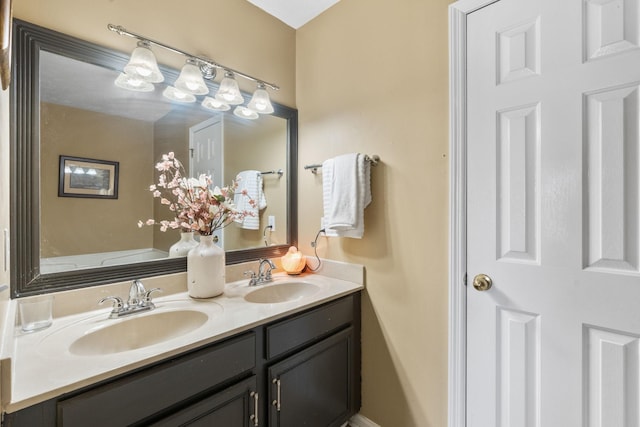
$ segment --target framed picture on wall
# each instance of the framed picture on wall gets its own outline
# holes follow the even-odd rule
[[[111,199],[118,199],[118,184],[119,162],[75,157],[61,155],[59,165],[59,182],[58,197],[65,197],[98,198]]]

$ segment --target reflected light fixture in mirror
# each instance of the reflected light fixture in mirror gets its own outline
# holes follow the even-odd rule
[[[120,74],[115,81],[115,85],[121,88],[133,91],[144,92],[151,92],[155,89],[153,84],[138,77],[134,76],[124,73],[120,73]]]
[[[190,93],[184,92],[172,86],[167,86],[163,92],[163,96],[173,101],[185,103],[193,103],[196,101],[196,97]]]
[[[230,107],[229,105],[214,98],[208,96],[203,99],[203,100],[201,104],[203,107],[214,111],[220,111],[218,112],[227,111],[231,108]]]
[[[164,77],[160,71],[154,54],[150,49],[149,43],[145,41],[139,41],[131,56],[129,63],[124,67],[124,71],[127,75],[137,77],[151,83],[159,83],[164,81]]]
[[[246,107],[241,106],[237,106],[234,110],[234,115],[245,119],[255,120],[259,117],[258,113]]]

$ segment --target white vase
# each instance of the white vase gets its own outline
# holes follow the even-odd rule
[[[188,252],[187,259],[187,282],[188,294],[193,298],[211,298],[222,294],[224,290],[225,280],[225,252],[213,242],[214,236],[200,236],[200,243]]]
[[[169,250],[169,256],[170,258],[187,256],[188,252],[199,244],[194,238],[194,232],[180,232],[180,240],[171,246]]]

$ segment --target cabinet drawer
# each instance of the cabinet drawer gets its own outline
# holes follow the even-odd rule
[[[354,303],[353,296],[349,296],[290,319],[277,323],[266,328],[266,358],[270,359],[310,342],[332,331],[350,324],[353,320],[353,311]]]
[[[257,416],[255,411],[258,404],[251,392],[257,391],[257,377],[253,376],[213,395],[205,398],[193,404],[150,425],[150,427],[200,426],[247,427],[250,423],[255,424],[253,416]]]
[[[171,406],[251,369],[255,366],[255,333],[249,333],[162,364],[120,380],[115,381],[58,403],[58,420],[63,427],[86,426],[87,420],[91,420],[91,427],[122,425],[127,425],[145,418],[164,410]]]

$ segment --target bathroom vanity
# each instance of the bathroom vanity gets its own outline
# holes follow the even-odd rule
[[[211,303],[222,306],[217,315],[212,315],[212,326],[205,323],[200,334],[212,334],[203,341],[197,333],[192,337],[198,345],[189,344],[180,337],[168,357],[144,356],[146,360],[134,360],[141,350],[117,352],[112,355],[66,355],[77,367],[76,379],[67,382],[83,384],[81,371],[89,369],[91,378],[106,378],[78,388],[69,385],[38,395],[41,401],[12,411],[33,401],[33,396],[11,406],[4,417],[4,426],[48,427],[153,425],[158,426],[198,425],[233,427],[266,426],[341,426],[360,409],[360,292],[362,285],[311,275],[302,282],[316,290],[293,301],[268,303],[275,294],[269,289],[288,284],[286,276],[277,278],[273,285],[248,289],[245,281],[227,286],[224,296]],[[66,370],[65,362],[52,353],[49,363],[50,376],[60,376],[59,370]],[[32,373],[21,371],[20,346],[18,342],[15,381],[27,381]],[[127,352],[132,355],[132,364],[115,369],[109,365],[113,359],[126,360]],[[51,352],[44,334],[39,338],[34,335],[26,337]],[[60,327],[60,331],[71,330],[80,322],[75,317]],[[248,295],[253,291],[266,302],[252,303]],[[62,346],[65,340],[55,337],[59,332],[54,331],[49,334]],[[24,364],[36,363],[25,355]],[[176,297],[169,297],[165,303],[168,307]],[[159,310],[163,310],[163,299],[158,299]],[[46,384],[47,374],[38,375]],[[113,376],[109,372],[121,372]]]

